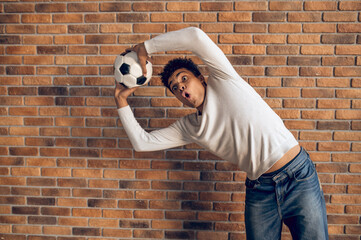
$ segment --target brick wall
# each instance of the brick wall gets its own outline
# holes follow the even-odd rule
[[[308,151],[317,165],[327,204],[330,238],[340,240],[355,240],[361,237],[361,89],[361,1],[221,1],[155,1],[81,1],[7,1],[0,2],[0,75],[0,237],[5,240],[59,240],[172,239],[245,239],[244,224],[244,174],[233,165],[221,160],[194,144],[171,150],[139,154],[133,150],[118,119],[113,98],[114,81],[112,67],[115,56],[131,45],[148,39],[161,33],[189,26],[199,26],[221,47],[237,70],[284,120],[285,124]],[[168,60],[185,53],[170,52],[153,55],[154,77],[150,85],[136,91],[129,101],[141,125],[149,130],[164,127],[193,110],[185,108],[163,87],[157,75]],[[289,233],[284,229],[284,239],[290,239]]]

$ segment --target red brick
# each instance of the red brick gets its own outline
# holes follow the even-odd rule
[[[222,2],[224,3],[218,2],[205,2],[201,3],[201,11],[228,11],[232,10],[232,3],[230,2]]]
[[[23,103],[22,97],[12,97],[7,96],[3,97],[0,97],[0,101],[1,105],[22,105]],[[0,123],[3,120],[7,119],[5,117],[5,119],[1,117],[0,118]],[[9,124],[4,124],[7,125]]]
[[[36,106],[45,106],[54,105],[54,98],[52,97],[42,97],[38,96],[40,97],[25,97],[25,105]]]
[[[267,49],[267,54],[274,55],[294,55],[299,54],[299,47],[297,46],[287,46],[282,45],[278,46],[268,46]]]
[[[59,217],[58,219],[58,223],[59,225],[74,226],[88,226],[88,219],[84,218],[72,218],[74,217],[69,218],[63,217]]]
[[[84,159],[78,159],[64,158],[66,159],[59,158],[57,162],[57,166],[62,167],[85,167],[86,165],[86,163]]]
[[[37,148],[25,147],[10,147],[9,150],[10,155],[25,156],[37,156],[38,154],[38,150]]]
[[[125,2],[117,2],[115,3],[101,3],[100,6],[100,11],[105,12],[129,12],[131,9],[131,3]]]
[[[180,13],[166,13],[162,12],[164,13],[152,13],[151,16],[151,22],[181,22],[183,18],[183,15]]]
[[[65,54],[66,50],[66,47],[64,46],[37,46],[37,53],[40,54]]]
[[[24,216],[0,216],[0,223],[15,224],[26,224],[26,217]]]
[[[293,22],[320,22],[321,20],[321,13],[317,13],[309,12],[305,13],[295,12],[289,12],[287,16],[288,17],[288,21]]]
[[[315,110],[307,110],[303,111],[302,112],[302,119],[334,119],[334,111],[328,110],[319,110],[321,111]]]
[[[39,158],[33,158],[27,159],[27,165],[30,166],[45,166],[50,167],[50,166],[54,167],[56,166],[56,162],[55,159],[50,158],[46,158],[43,157]]]
[[[302,97],[307,98],[330,98],[334,97],[334,90],[332,89],[302,89]]]
[[[165,8],[165,3],[161,2],[138,2],[133,4],[133,10],[136,11],[144,11],[146,12],[151,11],[149,12],[156,11],[163,11]]]
[[[23,116],[21,115],[33,116],[37,115],[37,109],[34,107],[10,107],[9,110],[9,115],[14,115]]]
[[[11,75],[35,75],[35,67],[33,66],[9,66],[7,67],[6,68],[6,74]]]
[[[323,16],[323,20],[329,22],[353,22],[357,20],[357,14],[355,11],[354,13],[350,12],[325,12]]]
[[[72,212],[72,216],[77,217],[101,217],[101,209],[93,209],[73,208]]]
[[[266,75],[269,76],[297,76],[298,74],[298,68],[296,67],[267,67],[266,70]]]
[[[360,119],[361,115],[361,111],[359,110],[336,110],[336,119]]]
[[[256,23],[248,24],[250,23],[241,24],[237,23],[239,24],[235,24],[234,28],[236,33],[266,33],[267,31],[267,24],[262,24]]]
[[[254,13],[253,14],[253,21],[256,22],[285,22],[286,20],[286,14],[282,12],[276,12],[278,13],[270,12],[256,12]]]
[[[360,2],[356,1],[347,1],[343,2],[340,2],[339,6],[340,10],[347,11],[354,11],[361,10],[361,6]]]
[[[182,11],[180,12],[187,11],[199,11],[200,9],[199,3],[197,2],[168,2],[166,6],[166,9],[169,11]]]
[[[235,54],[250,55],[261,55],[265,54],[265,46],[247,45],[238,45],[234,47],[234,52]]]
[[[208,13],[185,13],[184,17],[184,21],[187,22],[215,22],[217,19],[217,15],[216,13],[212,13],[206,12]]]
[[[218,24],[204,23],[206,24],[201,24],[201,29],[206,32],[209,33],[228,33],[233,32],[233,24],[225,23],[216,23]]]
[[[83,33],[97,33],[98,31],[98,26],[94,24],[89,24],[85,25],[69,25],[68,28],[68,33],[76,34]],[[90,48],[87,46],[78,46],[75,48],[81,48],[79,49],[86,48]],[[69,51],[70,53],[70,48]]]
[[[333,11],[337,9],[337,2],[321,1],[308,1],[310,2],[305,2],[304,7],[305,10],[308,11]]]
[[[40,131],[40,135],[43,136],[67,136],[71,135],[68,133],[70,133],[69,129],[65,128],[41,128]]]
[[[333,72],[333,68],[329,67],[301,67],[300,70],[300,76],[320,76],[328,77],[332,76]]]
[[[27,25],[23,24],[21,25],[8,25],[6,29],[6,32],[9,34],[14,34],[18,33],[25,34],[33,34],[37,31],[36,30],[34,25]]]
[[[269,9],[272,11],[298,11],[302,10],[303,6],[303,2],[299,1],[289,2],[275,1],[271,1],[273,2],[269,2]]]
[[[32,136],[37,136],[39,133],[39,128],[31,127],[10,127],[9,135],[15,135]]]
[[[322,57],[322,65],[327,66],[337,66],[350,65],[348,66],[354,65],[355,59],[354,61],[354,57],[331,57],[325,56],[327,57]]]
[[[8,14],[1,13],[3,14],[0,17],[0,22],[3,23],[20,23],[20,15]]]
[[[44,234],[48,234],[51,235],[49,234],[64,235],[71,235],[71,228],[69,227],[50,226],[44,226],[43,229]]]
[[[39,25],[37,29],[37,32],[40,34],[65,34],[67,31],[67,26],[65,25]]]
[[[99,5],[96,3],[69,3],[67,6],[67,10],[70,12],[97,12],[99,10],[98,7]]]
[[[0,63],[3,64],[21,64],[22,62],[21,57],[19,56],[0,56]]]
[[[311,44],[315,44],[320,43],[320,37],[319,35],[315,35],[303,34],[301,35],[288,35],[287,40],[288,43],[294,43]]]
[[[103,33],[129,33],[133,30],[131,30],[131,25],[127,24],[101,24],[100,28],[100,32]],[[111,35],[105,35],[107,37],[103,39],[98,37],[99,36],[92,36],[92,38],[89,37],[88,39],[86,36],[86,43],[96,44],[99,43],[105,44],[116,43],[116,39],[115,36]],[[104,35],[104,34],[102,35],[103,37]]]
[[[278,44],[286,43],[286,36],[284,35],[255,35],[254,37],[253,35],[254,43],[259,44],[271,44],[269,43]]]
[[[30,3],[21,3],[17,4],[6,4],[4,7],[5,12],[10,13],[19,13],[30,12],[34,12],[35,8],[34,9],[34,4]]]
[[[40,168],[32,168],[28,167],[26,168],[12,168],[11,175],[16,176],[40,176]]]
[[[354,33],[358,33],[361,32],[361,25],[356,23],[346,23],[348,24],[344,23],[346,24],[338,24],[337,27],[338,32]]]
[[[238,11],[263,11],[267,10],[268,4],[268,2],[266,1],[243,1],[241,2],[235,2],[235,10]]]
[[[334,54],[334,47],[332,46],[313,46],[307,45],[309,46],[301,46],[301,54],[308,55],[329,55]]]
[[[326,23],[323,23],[319,24],[303,24],[303,32],[308,33],[335,33],[336,31],[336,24]]]
[[[357,77],[361,76],[361,68],[359,67],[335,67],[335,73],[334,75],[338,77]]]
[[[336,46],[336,54],[339,55],[356,55],[354,54],[358,55],[361,54],[361,46],[357,46],[348,45],[344,46]]]
[[[349,108],[350,106],[351,105],[349,100],[319,100],[318,103],[318,108]]]
[[[81,23],[83,20],[83,15],[81,14],[76,14],[68,13],[66,14],[54,14],[53,17],[53,23]]]
[[[302,26],[301,24],[289,23],[285,23],[283,24],[269,24],[269,32],[272,33],[298,33],[302,31]]]
[[[251,13],[245,12],[219,12],[218,15],[218,21],[223,22],[249,22],[252,20],[252,16]]]
[[[35,9],[38,12],[66,12],[66,4],[64,3],[38,3],[40,4],[36,4]]]

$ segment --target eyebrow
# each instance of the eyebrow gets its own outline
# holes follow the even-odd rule
[[[176,74],[175,78],[176,78],[182,73],[187,71],[180,71],[180,72]],[[169,84],[169,86],[171,86],[173,81],[172,79]]]

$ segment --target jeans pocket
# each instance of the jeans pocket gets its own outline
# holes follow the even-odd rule
[[[316,172],[314,164],[313,164],[309,158],[307,158],[299,169],[294,172],[294,177],[297,182],[299,182],[306,181],[310,179],[314,176]]]

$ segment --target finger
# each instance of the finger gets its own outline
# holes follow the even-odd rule
[[[120,86],[118,85],[120,85],[118,81],[116,79],[115,81],[115,88],[120,88]]]
[[[129,49],[124,49],[126,50],[122,53],[120,54],[123,55],[124,55],[132,51],[132,50],[128,48]]]
[[[126,47],[126,51],[130,52],[131,51],[135,51],[136,53],[137,49],[136,50],[137,46],[138,45],[132,45],[131,47],[127,48]]]
[[[142,61],[141,63],[140,61],[141,68],[144,76],[146,77],[147,73],[146,65],[146,61]]]
[[[134,51],[134,48],[132,46],[131,48],[127,48],[125,49],[125,53],[132,51]]]

